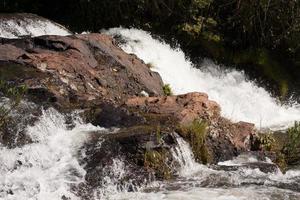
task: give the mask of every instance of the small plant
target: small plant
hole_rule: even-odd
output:
[[[206,138],[207,134],[207,123],[201,120],[195,120],[189,125],[185,126],[181,126],[178,131],[183,137],[188,139],[189,140],[194,154],[197,161],[201,161],[203,164],[207,164],[209,159],[209,153],[205,143]]]
[[[289,163],[293,163],[295,161],[299,160],[300,158],[299,154],[300,150],[300,122],[295,122],[294,126],[290,128],[287,130],[288,138],[288,142],[285,148],[285,153],[287,157]]]
[[[149,68],[149,69],[154,68],[154,64],[150,62],[145,65]]]
[[[144,167],[154,172],[157,177],[164,179],[170,179],[172,175],[171,173],[171,169],[167,164],[167,152],[164,150],[159,151],[153,150],[148,150],[150,151],[146,151],[144,155]]]
[[[164,95],[169,96],[173,95],[173,93],[169,84],[165,84],[163,87],[163,89]]]
[[[5,108],[7,107],[5,105],[1,105],[0,108],[0,128],[6,123],[9,113],[18,106],[22,99],[27,89],[26,86],[22,86],[18,87],[13,86],[2,80],[0,80],[0,99],[1,97],[1,96],[10,98],[9,99],[9,104],[10,102],[9,108]]]
[[[275,139],[273,135],[271,134],[273,133],[265,133],[267,134],[262,134],[260,138],[260,144],[261,144],[263,149],[267,151],[272,151],[274,147]]]

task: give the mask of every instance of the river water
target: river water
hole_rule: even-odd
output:
[[[117,182],[128,173],[125,163],[121,158],[114,158],[113,165],[107,168],[115,176],[103,177],[103,186],[88,192],[92,194],[92,200],[108,199],[149,200],[183,200],[187,199],[212,200],[300,200],[300,170],[294,169],[282,174],[279,169],[271,172],[263,172],[257,168],[248,168],[249,163],[271,164],[268,158],[260,162],[254,155],[242,155],[230,161],[220,163],[216,166],[206,166],[196,163],[188,143],[177,137],[177,146],[172,149],[172,156],[181,164],[176,170],[179,176],[174,180],[161,182],[153,180],[129,192],[125,187],[118,187]],[[89,131],[105,131],[110,134],[108,130],[88,124],[83,123],[76,113],[71,116],[72,126],[69,125],[64,115],[51,108],[43,111],[37,122],[24,128],[25,133],[33,142],[19,147],[9,148],[0,143],[0,200],[40,200],[81,199],[71,190],[72,186],[83,183],[86,172],[83,164],[78,161],[85,156],[82,147],[89,137]],[[285,128],[295,121],[300,119],[300,110],[299,105],[282,106],[265,90],[246,79],[243,72],[223,70],[217,65],[207,59],[197,68],[188,60],[180,49],[173,49],[167,44],[151,37],[149,33],[140,30],[116,28],[108,30],[109,34],[122,36],[125,42],[120,46],[127,52],[134,53],[140,58],[152,65],[154,70],[160,73],[164,82],[170,84],[173,91],[177,94],[195,91],[206,92],[210,98],[218,102],[221,106],[223,115],[235,121],[242,120],[255,123],[257,127],[278,129]],[[233,171],[229,169],[235,167]]]
[[[225,200],[265,200],[296,200],[300,199],[300,170],[289,170],[283,175],[279,169],[269,172],[263,172],[257,168],[248,168],[249,163],[270,163],[269,158],[259,162],[255,156],[249,155],[242,155],[232,160],[219,163],[217,167],[223,167],[218,169],[214,166],[206,166],[196,163],[189,145],[182,138],[178,137],[177,144],[172,150],[172,156],[180,165],[176,169],[178,177],[174,180],[161,182],[153,180],[148,182],[141,186],[129,191],[127,189],[130,184],[130,180],[120,187],[119,182],[128,172],[124,161],[117,157],[113,159],[113,164],[106,169],[110,175],[101,180],[103,185],[88,192],[94,195],[89,200],[120,200],[124,199],[131,200],[147,199],[152,200],[162,199],[169,200],[191,199],[210,200],[220,199]],[[82,147],[89,139],[89,132],[94,131],[108,132],[105,134],[114,134],[102,128],[83,123],[75,112],[72,116],[72,124],[70,128],[65,116],[51,108],[44,111],[37,122],[33,125],[28,125],[25,132],[34,142],[15,148],[10,148],[0,145],[0,199],[7,200],[39,200],[82,199],[73,192],[72,188],[84,182],[85,173],[84,164],[79,161],[85,154]],[[235,169],[225,168],[231,166]]]
[[[114,36],[118,35],[122,37],[122,41],[121,45],[122,49],[129,53],[134,53],[146,63],[150,63],[153,67],[152,70],[157,71],[161,76],[164,82],[170,85],[174,94],[181,94],[189,92],[204,92],[208,94],[209,98],[215,101],[221,105],[222,115],[234,121],[245,121],[255,123],[258,128],[271,128],[276,129],[285,128],[300,119],[300,105],[296,103],[287,106],[278,104],[277,99],[273,98],[265,89],[256,85],[253,81],[247,80],[246,76],[242,71],[230,70],[223,68],[209,60],[205,60],[201,63],[196,65],[191,62],[185,55],[181,49],[174,49],[169,45],[162,41],[155,39],[148,33],[142,30],[132,29],[114,28],[105,32]]]

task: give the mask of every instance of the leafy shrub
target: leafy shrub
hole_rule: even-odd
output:
[[[288,135],[288,142],[285,148],[285,152],[288,164],[289,163],[293,163],[299,161],[300,157],[299,152],[300,154],[300,122],[295,122],[294,126],[288,129],[287,133]]]
[[[267,134],[262,134],[260,138],[260,144],[261,144],[263,149],[267,151],[272,151],[274,147],[275,139],[272,134],[273,133],[265,133]]]
[[[163,149],[159,151],[153,150],[146,151],[144,155],[144,167],[149,170],[154,172],[157,178],[158,177],[164,179],[170,179],[172,175],[171,173],[171,169],[168,165],[167,162],[168,158],[168,154],[166,150]]]
[[[166,96],[170,96],[174,94],[173,93],[169,84],[165,84],[163,87],[163,91]]]

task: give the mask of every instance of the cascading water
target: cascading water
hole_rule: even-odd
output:
[[[66,125],[64,116],[53,109],[44,110],[42,115],[36,123],[32,126],[28,126],[25,133],[31,138],[32,142],[23,146],[9,149],[0,143],[0,199],[7,200],[33,199],[38,200],[48,200],[60,199],[64,196],[73,199],[79,199],[70,192],[70,187],[84,181],[85,171],[79,163],[77,159],[77,152],[85,140],[87,131],[103,130],[102,128],[96,127],[89,124],[84,124],[77,118],[73,119],[74,128],[70,129]]]
[[[176,135],[175,135],[177,143],[177,146],[172,149],[171,148],[172,155],[175,161],[177,161],[179,164],[179,169],[176,169],[176,171],[178,171],[180,176],[189,176],[196,172],[200,170],[203,166],[195,162],[194,156],[187,142],[185,141],[180,137]]]
[[[284,174],[279,171],[265,173],[256,168],[248,168],[247,164],[253,162],[260,162],[256,157],[239,157],[231,161],[219,163],[219,166],[237,167],[237,170],[218,170],[196,163],[190,147],[182,138],[176,137],[177,145],[171,151],[174,159],[179,165],[178,170],[178,176],[175,180],[161,182],[155,181],[132,189],[130,179],[121,186],[119,180],[124,178],[128,169],[123,160],[119,158],[114,158],[112,165],[104,169],[107,175],[103,177],[101,187],[91,189],[88,193],[92,194],[90,200],[111,199],[116,200],[120,199],[171,200],[187,199],[208,200],[296,200],[300,199],[300,170],[290,170]],[[0,199],[7,200],[48,200],[68,200],[83,199],[73,191],[73,187],[85,182],[86,171],[80,157],[84,157],[86,153],[80,152],[84,143],[88,140],[89,132],[103,129],[89,124],[85,124],[77,117],[72,117],[72,126],[67,125],[64,115],[51,108],[44,111],[35,124],[25,128],[25,133],[32,142],[15,147],[9,148],[0,142]],[[211,98],[220,103],[223,110],[223,115],[235,120],[242,120],[254,122],[258,127],[287,126],[291,121],[300,119],[300,110],[297,105],[288,107],[280,106],[265,90],[246,80],[242,72],[220,70],[218,66],[207,60],[202,64],[201,69],[194,68],[192,63],[188,60],[180,49],[172,49],[169,45],[154,39],[144,31],[132,29],[111,29],[108,33],[122,35],[127,42],[121,47],[128,52],[136,54],[146,62],[154,66],[153,70],[158,71],[165,82],[171,84],[173,91],[177,94],[194,91],[207,92]],[[0,36],[5,37],[16,37],[20,35],[29,34],[35,36],[43,34],[50,34],[63,35],[68,33],[53,28],[48,24],[41,25],[32,21],[32,27],[45,27],[45,29],[36,31],[28,26],[26,31],[21,30],[5,33],[1,27]],[[97,144],[94,148],[100,148],[101,144]],[[17,26],[15,23],[9,26]],[[51,29],[55,32],[47,31]]]
[[[171,151],[174,159],[180,166],[177,168],[179,177],[173,181],[155,182],[138,189],[136,192],[128,192],[113,189],[113,193],[105,199],[124,200],[138,199],[153,200],[178,200],[182,199],[203,200],[263,200],[296,200],[300,198],[300,186],[298,182],[300,179],[300,171],[289,170],[285,175],[278,171],[271,173],[265,173],[256,168],[252,169],[245,166],[232,171],[220,170],[215,170],[195,162],[193,154],[189,145],[181,137],[176,137],[177,145]],[[219,164],[229,166],[233,165],[238,166],[253,162],[260,162],[255,158],[244,157],[242,156],[231,161],[225,162]],[[113,167],[118,175],[121,169]],[[115,188],[112,184],[109,187]],[[298,191],[291,191],[296,189]]]
[[[24,16],[16,17],[11,17],[7,16],[2,18],[0,18],[0,37],[7,38],[17,38],[21,36],[31,36],[52,35],[63,35],[63,36],[72,34],[71,33],[70,31],[69,31],[64,27],[51,21],[41,17],[33,16],[24,14]]]
[[[208,60],[204,61],[199,68],[195,68],[194,64],[186,58],[182,50],[171,48],[168,44],[152,38],[150,34],[141,30],[133,29],[114,28],[105,32],[112,35],[119,35],[124,39],[125,43],[120,44],[122,49],[129,53],[134,53],[146,63],[150,63],[153,70],[159,72],[164,82],[169,84],[175,94],[179,94],[196,91],[200,92],[204,92],[208,94],[210,98],[220,104],[223,116],[236,121],[245,121],[255,123],[258,128],[269,128],[278,129],[286,127],[293,124],[295,120],[300,120],[300,105],[296,104],[291,106],[278,105],[276,99],[272,98],[268,92],[251,81],[247,81],[243,72],[234,71],[221,70],[219,66]]]
[[[100,127],[96,127],[90,124],[84,124],[75,113],[67,123],[64,115],[51,108],[43,111],[41,115],[34,125],[27,126],[26,133],[31,139],[29,143],[12,148],[7,147],[1,143],[0,150],[0,199],[7,200],[31,199],[38,200],[67,200],[85,199],[92,200],[131,200],[142,198],[146,200],[163,199],[173,200],[180,199],[203,199],[208,200],[212,199],[241,200],[266,199],[279,200],[286,199],[295,200],[300,198],[300,172],[292,169],[285,174],[279,172],[265,173],[256,168],[252,169],[242,165],[248,162],[258,162],[257,158],[240,157],[232,161],[220,163],[220,166],[240,166],[235,170],[218,170],[196,163],[189,144],[180,137],[176,137],[176,145],[171,150],[173,158],[178,164],[174,170],[178,172],[178,177],[171,181],[161,181],[148,182],[139,186],[133,186],[131,180],[127,180],[120,183],[120,180],[124,179],[129,170],[122,158],[113,158],[113,162],[104,169],[104,175],[101,179],[101,186],[94,188],[89,188],[86,192],[91,194],[88,198],[84,198],[73,189],[85,181],[86,171],[84,167],[85,163],[80,162],[81,157],[85,157],[84,142],[88,143],[90,134],[100,130],[100,133],[113,134]],[[93,148],[100,149],[103,141],[100,137],[100,139]]]

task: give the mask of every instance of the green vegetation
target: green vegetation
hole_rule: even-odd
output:
[[[172,89],[171,88],[169,84],[165,84],[163,87],[163,89],[164,95],[169,96],[173,95]]]
[[[201,120],[195,120],[189,125],[184,126],[180,126],[177,131],[181,136],[189,140],[194,154],[195,156],[196,161],[201,162],[204,164],[206,164],[209,162],[210,158],[209,152],[205,143],[206,138],[207,134],[207,123]]]
[[[293,164],[294,163],[299,162],[300,158],[300,122],[295,122],[294,126],[288,129],[287,133],[288,135],[288,141],[285,147],[284,152],[286,155],[286,159],[289,164]]]
[[[0,80],[0,98],[3,97],[8,97],[9,99],[9,107],[8,109],[5,105],[1,105],[0,108],[0,130],[7,122],[9,118],[8,117],[9,113],[18,106],[24,95],[26,91],[26,87],[24,86],[16,87],[11,85],[5,81]]]
[[[283,150],[285,147],[287,143],[287,135],[281,132],[269,132],[267,133],[261,133],[258,135],[259,141],[260,150],[262,150],[273,159],[272,161],[284,172],[287,168],[287,163],[286,156]]]
[[[274,137],[272,133],[264,133],[266,134],[261,134],[260,137],[260,143],[263,149],[267,151],[273,151],[275,147],[275,142],[276,142]]]
[[[260,137],[260,143],[263,150],[268,151],[275,155],[275,160],[272,161],[277,164],[283,171],[287,168],[288,165],[292,165],[299,164],[300,162],[300,122],[295,122],[294,126],[289,128],[286,133],[278,132],[274,132],[265,134],[260,134],[259,139]]]
[[[153,150],[148,150],[150,151],[146,151],[144,155],[144,167],[146,167],[146,169],[153,170],[156,176],[165,180],[168,179],[170,179],[172,175],[171,173],[171,169],[168,165],[167,163],[168,157],[168,151],[164,150],[159,151]]]
[[[287,167],[287,165],[286,158],[284,154],[280,152],[275,152],[276,154],[276,160],[273,162],[277,164],[277,165],[283,172],[286,171]]]

